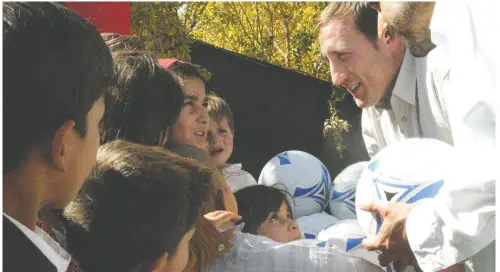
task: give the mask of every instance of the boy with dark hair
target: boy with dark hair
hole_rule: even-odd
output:
[[[210,182],[212,178],[212,171],[193,160],[178,156],[161,147],[146,146],[123,141],[115,141],[102,146],[99,150],[95,167],[77,196],[64,211],[65,217],[78,224],[68,230],[68,245],[83,269],[89,271],[182,271],[187,263],[188,255],[188,245],[194,233],[195,225],[199,218],[202,205],[208,196]]]
[[[226,182],[233,192],[235,192],[243,188],[258,184],[251,174],[242,169],[242,164],[228,164],[227,162],[231,155],[233,150],[234,128],[234,121],[232,112],[227,102],[226,102],[221,98],[213,94],[207,95],[209,122],[209,127],[207,135],[207,150],[219,169],[221,170],[226,180]]]
[[[96,29],[83,18],[60,5],[51,3],[28,3],[11,2],[3,4],[3,43],[4,69],[3,73],[4,117],[3,209],[4,245],[4,271],[65,271],[69,261],[68,255],[58,244],[36,227],[37,213],[43,205],[60,209],[72,200],[94,164],[100,136],[100,122],[104,113],[104,94],[110,85],[113,77],[113,62],[110,52]]]

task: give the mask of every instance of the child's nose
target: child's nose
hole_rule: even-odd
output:
[[[197,121],[200,123],[204,124],[208,124],[209,117],[208,115],[208,111],[206,107],[200,107],[198,110],[198,116]]]

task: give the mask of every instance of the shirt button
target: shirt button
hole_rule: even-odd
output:
[[[402,119],[402,122],[407,122],[407,118],[406,117],[402,117],[401,121]]]
[[[216,249],[218,253],[222,253],[225,249],[225,248],[224,244],[218,244]]]

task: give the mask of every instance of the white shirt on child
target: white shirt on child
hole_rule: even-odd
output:
[[[236,164],[229,164],[225,167],[221,169],[222,172],[227,184],[230,188],[233,193],[243,188],[251,186],[257,185],[255,178],[249,173],[242,169],[242,163]]]

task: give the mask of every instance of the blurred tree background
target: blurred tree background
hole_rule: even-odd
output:
[[[303,73],[325,81],[330,81],[328,62],[321,57],[316,23],[319,15],[328,3],[324,2],[132,2],[132,30],[135,35],[143,39],[148,50],[157,54],[161,57],[167,57],[190,61],[190,43],[193,38],[231,51]],[[342,137],[349,129],[349,123],[339,118],[335,109],[335,103],[344,99],[346,93],[339,88],[332,87],[331,98],[329,102],[331,117],[325,121],[325,128],[332,131],[340,154],[344,151],[345,147]]]

